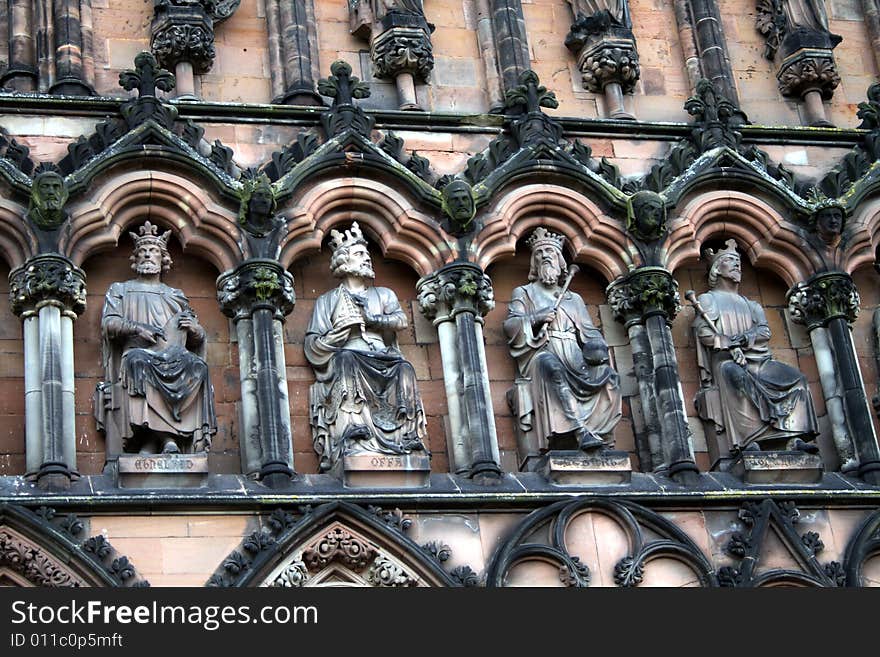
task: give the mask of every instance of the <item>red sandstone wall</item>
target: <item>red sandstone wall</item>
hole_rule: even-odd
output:
[[[8,266],[0,259],[0,475],[16,475],[25,473],[25,451],[24,434],[25,430],[24,407],[24,366],[22,332],[20,320],[12,314],[9,304]]]
[[[429,84],[419,88],[420,100],[431,110],[481,113],[488,110],[484,64],[480,57],[476,34],[476,9],[473,0],[425,0],[426,17],[438,26],[432,37],[436,64]],[[630,5],[642,68],[642,78],[629,102],[629,109],[644,120],[685,120],[683,101],[691,94],[671,1],[631,0]],[[271,101],[264,3],[258,0],[244,0],[234,16],[216,28],[216,59],[213,70],[201,78],[201,95],[208,101],[263,103]],[[782,99],[775,84],[776,64],[763,59],[763,38],[755,28],[755,4],[753,0],[719,0],[730,56],[743,108],[755,123],[799,125],[799,109],[795,102]],[[532,65],[545,85],[556,92],[561,104],[559,115],[593,117],[603,116],[603,99],[583,90],[573,54],[564,47],[564,40],[573,18],[567,0],[523,0]],[[97,90],[104,95],[123,95],[117,84],[118,72],[131,67],[135,54],[148,48],[152,4],[138,0],[93,1]],[[878,73],[859,5],[849,0],[832,0],[827,3],[831,29],[845,38],[835,51],[842,82],[830,104],[830,119],[839,126],[856,126],[856,106]],[[342,58],[350,62],[360,77],[371,78],[361,67],[369,65],[368,44],[350,35],[348,11],[345,0],[321,0],[315,3],[320,70],[325,76],[332,61]],[[374,97],[366,102],[370,106],[396,108],[393,86],[387,82],[375,81]]]

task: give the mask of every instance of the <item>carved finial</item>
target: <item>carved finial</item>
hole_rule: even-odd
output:
[[[327,78],[319,80],[317,87],[320,94],[334,99],[333,106],[352,104],[352,99],[361,99],[370,97],[370,88],[368,84],[351,75],[353,69],[346,61],[338,60],[331,65],[331,75]]]
[[[540,112],[541,107],[554,109],[558,107],[558,102],[554,93],[540,84],[537,74],[531,70],[526,70],[520,75],[519,85],[507,91],[505,98],[505,107],[512,110],[521,105],[525,106],[524,113]]]
[[[728,146],[736,150],[741,139],[740,133],[735,130],[731,120],[742,113],[736,105],[725,97],[714,85],[710,80],[701,79],[697,82],[695,95],[687,100],[684,107],[687,112],[696,118],[697,127],[695,137],[701,152],[719,146]]]
[[[329,246],[334,252],[341,247],[349,247],[358,244],[368,245],[362,233],[357,222],[354,222],[349,230],[347,230],[342,233],[334,229],[330,234]]]
[[[174,89],[176,82],[175,77],[170,71],[160,68],[155,57],[150,52],[144,51],[137,55],[134,61],[135,69],[128,69],[119,74],[119,85],[128,91],[137,88],[140,97],[155,96],[157,88],[162,91],[169,92]]]
[[[533,251],[541,246],[549,244],[561,252],[563,251],[564,237],[561,235],[550,231],[543,227],[538,227],[526,241],[527,246]]]

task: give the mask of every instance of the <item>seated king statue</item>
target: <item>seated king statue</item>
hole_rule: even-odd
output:
[[[696,310],[693,328],[697,343],[698,364],[701,374],[701,387],[695,398],[695,405],[701,418],[712,423],[724,449],[734,455],[742,451],[794,450],[817,454],[818,448],[813,441],[817,433],[817,420],[806,379],[797,369],[772,357],[769,347],[771,333],[763,308],[757,303],[739,294],[741,275],[741,259],[734,240],[730,239],[718,250],[706,249],[704,253],[709,265],[708,276],[709,291],[695,298],[692,292],[687,293]]]
[[[608,346],[599,330],[593,325],[582,296],[567,289],[571,279],[563,254],[563,237],[539,226],[526,242],[532,252],[528,284],[514,289],[504,326],[511,354],[517,365],[516,385],[508,392],[508,401],[514,416],[522,467],[527,467],[530,459],[552,450],[573,450],[592,451],[613,447],[611,435],[621,416],[621,396],[618,373],[609,364]]]
[[[101,324],[106,381],[98,384],[95,410],[99,429],[106,433],[108,457],[124,452],[146,454],[208,451],[216,426],[212,388],[204,355],[206,334],[183,292],[161,283],[161,274],[169,270],[172,263],[168,250],[169,231],[159,236],[157,227],[148,221],[139,230],[139,234],[130,233],[135,245],[131,261],[137,278],[111,284],[105,298]]]
[[[315,450],[320,458],[319,470],[323,472],[337,468],[344,456],[359,453],[402,455],[426,450],[423,440],[426,434],[426,421],[413,367],[398,350],[397,333],[407,327],[408,322],[393,290],[370,285],[375,276],[364,236],[356,222],[344,234],[333,229],[329,243],[332,253],[330,266],[334,277],[341,279],[341,284],[318,298],[305,336],[304,351],[317,379],[310,389],[310,416]]]

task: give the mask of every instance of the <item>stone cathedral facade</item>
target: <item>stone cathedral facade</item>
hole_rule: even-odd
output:
[[[178,0],[9,0],[0,4],[0,219],[0,372],[0,584],[27,586],[868,586],[880,583],[880,273],[880,4],[875,0]]]

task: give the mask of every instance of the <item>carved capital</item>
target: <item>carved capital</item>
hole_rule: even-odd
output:
[[[634,39],[618,38],[604,36],[598,40],[588,41],[578,53],[578,65],[582,75],[583,88],[594,93],[602,93],[608,84],[615,83],[620,85],[623,93],[631,93],[640,76],[639,58]]]
[[[383,32],[372,41],[371,53],[375,76],[379,78],[392,79],[401,73],[407,72],[424,81],[433,69],[434,63],[431,40],[428,32],[418,27],[394,27]]]
[[[10,292],[10,304],[13,313],[20,316],[24,313],[34,311],[44,304],[53,304],[60,305],[64,311],[80,315],[86,308],[86,292],[85,273],[68,259],[56,254],[45,254],[33,257],[23,266],[15,269],[9,274]]]
[[[793,321],[806,326],[808,330],[823,326],[833,319],[842,318],[851,324],[856,320],[859,310],[860,299],[857,289],[850,276],[842,272],[833,272],[818,275],[805,282],[796,284],[788,294],[789,310]]]
[[[295,295],[292,275],[283,268],[277,261],[266,259],[251,259],[229,272],[222,274],[217,281],[217,295],[223,314],[236,319],[248,317],[257,309],[271,309],[275,314],[277,319],[282,319],[292,311],[295,303]]]
[[[210,70],[215,56],[213,20],[199,3],[180,6],[167,4],[157,8],[151,29],[151,49],[157,58],[161,66],[172,69],[182,61],[191,63],[196,74],[204,74]]]
[[[817,49],[802,49],[783,61],[777,74],[779,89],[783,96],[796,98],[800,99],[810,91],[818,91],[824,100],[830,100],[841,79],[837,71],[831,50]]]
[[[444,267],[432,274],[421,279],[417,284],[419,306],[422,313],[436,324],[454,318],[459,312],[469,312],[479,317],[483,317],[494,308],[495,302],[491,279],[483,273],[479,267],[470,263],[455,263]]]
[[[660,267],[642,267],[615,281],[608,287],[607,294],[608,302],[617,321],[624,323],[642,320],[650,315],[659,314],[671,321],[682,308],[677,283],[670,272]]]

